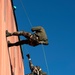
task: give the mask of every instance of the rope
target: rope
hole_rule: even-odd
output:
[[[23,3],[22,0],[20,0],[20,2],[24,11],[24,12],[26,15],[31,27],[32,27],[32,24],[29,18],[25,8]]]
[[[49,75],[50,75],[48,65],[46,57],[46,55],[43,44],[42,43],[42,48],[45,61],[48,74]]]

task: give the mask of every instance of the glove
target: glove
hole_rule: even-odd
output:
[[[25,55],[29,58],[30,58],[30,55],[29,54]]]

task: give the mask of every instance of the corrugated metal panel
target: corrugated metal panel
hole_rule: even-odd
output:
[[[24,75],[24,68],[23,61],[22,57],[21,50],[20,46],[15,46],[8,48],[7,41],[8,40],[12,42],[20,41],[19,40],[17,36],[13,36],[6,38],[6,30],[9,30],[7,31],[12,32],[17,31],[16,25],[13,12],[11,2],[11,0],[0,0],[0,75],[12,75],[12,73],[13,71],[14,75]]]

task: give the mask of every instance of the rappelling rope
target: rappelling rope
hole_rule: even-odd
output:
[[[48,65],[45,52],[43,45],[42,43],[42,48],[44,56],[45,61],[48,74],[49,75],[50,75]],[[26,15],[31,27],[33,26],[29,18],[25,8],[23,3],[22,0],[20,0],[21,4]]]
[[[31,27],[32,27],[32,24],[27,13],[23,3],[22,0],[20,0],[20,2],[24,11],[24,12],[26,15]]]
[[[45,50],[43,45],[42,43],[42,48],[45,61],[48,74],[49,75],[50,75],[48,65],[46,55]]]

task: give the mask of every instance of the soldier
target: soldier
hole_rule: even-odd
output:
[[[29,54],[25,55],[27,56],[29,61],[29,65],[31,72],[30,74],[26,74],[29,75],[48,75],[46,73],[42,71],[42,70],[39,66],[35,66],[33,65]]]
[[[43,27],[39,26],[35,26],[37,27],[34,27],[30,30],[35,33],[32,34],[28,32],[22,31],[21,31],[10,33],[7,31],[6,32],[6,37],[13,36],[23,36],[27,39],[25,40],[23,40],[19,42],[13,43],[11,43],[9,42],[10,45],[17,45],[24,44],[28,44],[32,46],[36,46],[40,44],[47,45],[48,45],[48,41],[46,33]]]

